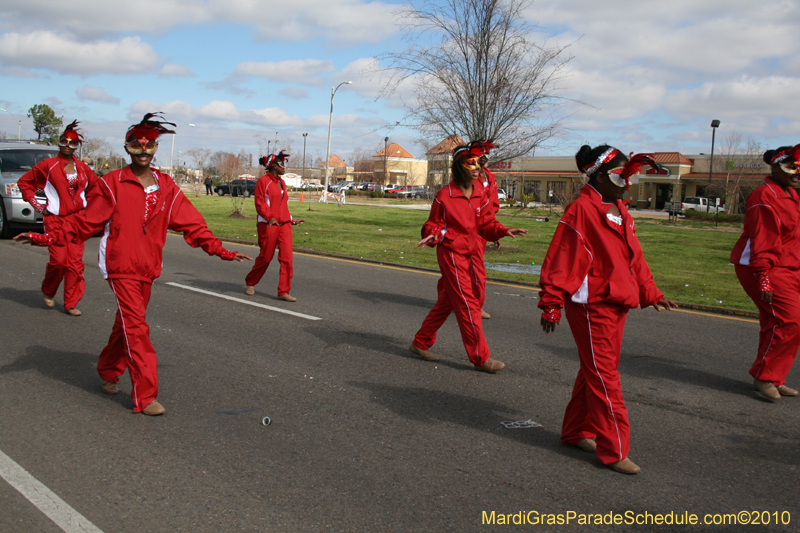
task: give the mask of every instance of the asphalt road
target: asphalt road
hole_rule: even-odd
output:
[[[102,394],[94,367],[112,326],[116,303],[96,264],[98,238],[86,243],[87,290],[78,319],[56,309],[45,309],[39,288],[47,255],[46,249],[0,242],[0,450],[102,532],[476,531],[507,527],[483,525],[483,511],[537,518],[535,513],[696,513],[770,512],[771,525],[665,527],[636,525],[596,526],[530,524],[512,529],[538,531],[686,531],[799,531],[800,399],[785,399],[774,405],[756,398],[748,371],[756,349],[758,326],[754,321],[682,312],[631,311],[619,365],[632,428],[631,458],[644,469],[638,476],[624,476],[599,465],[591,455],[559,443],[560,424],[578,366],[576,350],[566,323],[548,337],[540,331],[536,290],[499,284],[488,285],[486,333],[494,357],[508,364],[497,376],[474,372],[466,359],[454,318],[445,323],[434,350],[443,360],[434,364],[417,358],[406,349],[434,300],[437,276],[427,273],[296,254],[292,304],[276,300],[277,260],[251,298],[243,295],[243,279],[250,265],[222,262],[170,235],[165,251],[164,273],[154,288],[148,314],[151,336],[159,356],[160,400],[168,413],[155,418],[132,414],[128,377],[119,382],[124,393],[111,397]],[[32,503],[0,478],[0,532],[62,531]],[[322,319],[312,320],[184,289],[171,282]],[[542,427],[509,429],[500,422],[534,420]],[[789,375],[789,385],[800,386],[797,367]],[[253,254],[254,248],[229,246]]]

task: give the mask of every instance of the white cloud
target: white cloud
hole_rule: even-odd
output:
[[[288,60],[277,62],[254,62],[250,61],[239,63],[234,70],[234,76],[254,76],[266,78],[273,81],[315,85],[320,85],[322,82],[320,74],[331,72],[335,70],[333,62],[329,60],[305,59],[303,60]]]
[[[99,87],[94,87],[87,85],[85,85],[76,89],[76,94],[79,99],[95,101],[105,103],[118,104],[120,103],[120,99],[107,94],[105,90]]]
[[[166,64],[158,71],[158,75],[166,77],[194,77],[196,76],[187,66],[178,64]]]
[[[156,67],[158,58],[151,45],[144,43],[137,37],[127,37],[115,42],[111,41],[99,41],[91,43],[84,43],[47,31],[38,31],[26,34],[12,33],[0,34],[0,63],[6,66],[50,70],[64,74],[131,74],[147,72]]]
[[[61,29],[83,39],[95,39],[103,35],[140,33],[161,34],[179,26],[230,22],[253,28],[257,37],[262,40],[280,40],[309,41],[323,37],[337,43],[380,42],[393,30],[393,5],[377,1],[347,0],[299,0],[291,2],[280,2],[273,0],[208,0],[201,2],[186,0],[139,0],[135,8],[127,9],[121,15],[119,3],[105,0],[76,0],[70,3],[55,3],[50,0],[27,0],[23,2],[6,2],[0,8],[0,30],[31,31],[44,27]]]
[[[297,100],[302,99],[309,99],[309,94],[307,90],[295,87],[287,87],[278,92],[280,94],[289,98]]]

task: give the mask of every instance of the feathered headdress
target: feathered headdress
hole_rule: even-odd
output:
[[[147,113],[140,123],[130,126],[126,134],[126,141],[145,138],[150,141],[155,141],[163,134],[175,134],[174,130],[168,129],[165,125],[176,127],[176,124],[162,120],[162,112]]]
[[[76,140],[82,143],[83,141],[83,136],[79,133],[77,129],[78,122],[79,121],[75,120],[68,125],[63,132],[60,137],[66,138],[72,140]]]
[[[776,150],[768,162],[771,165],[779,164],[787,159],[792,159],[796,164],[800,164],[800,144],[798,144],[793,147],[786,147]]]
[[[643,169],[645,165],[650,165],[654,170],[658,170],[658,166],[652,158],[652,154],[637,154],[635,155],[631,152],[630,156],[621,169],[613,169],[608,172],[608,176],[615,185],[619,187],[624,187],[629,190],[631,183],[631,176],[638,173]]]
[[[453,156],[454,161],[462,159],[466,159],[474,157],[479,157],[485,153],[482,145],[470,143],[469,145],[463,145],[456,147],[454,151]]]
[[[479,155],[488,155],[491,150],[495,148],[495,146],[493,143],[493,139],[486,140],[484,139],[480,139],[472,141],[467,145],[471,148],[476,148],[482,150],[482,153]]]
[[[259,164],[263,166],[268,169],[274,164],[284,167],[286,161],[291,155],[282,151],[278,155],[272,154],[266,157],[263,156],[259,158]]]

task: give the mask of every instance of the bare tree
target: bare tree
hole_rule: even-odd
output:
[[[565,54],[566,46],[548,46],[546,42],[534,42],[535,28],[525,21],[523,11],[531,4],[531,0],[422,0],[418,8],[411,3],[398,11],[406,30],[405,38],[409,48],[400,52],[383,54],[375,58],[387,66],[377,68],[385,75],[383,95],[392,94],[402,82],[410,83],[414,101],[404,103],[408,111],[408,120],[418,128],[422,135],[438,142],[441,138],[455,134],[464,139],[493,138],[500,149],[493,159],[506,159],[531,153],[535,148],[560,132],[562,119],[554,115],[565,91],[564,68],[572,56]],[[438,39],[433,45],[424,44]]]
[[[193,161],[200,174],[193,177],[190,181],[190,187],[194,191],[195,196],[199,196],[202,189],[204,189],[203,181],[204,170],[207,162],[214,151],[209,147],[203,147],[201,148],[194,148],[187,151],[187,153]]]
[[[716,194],[724,197],[727,213],[740,213],[746,197],[743,193],[741,184],[743,180],[748,181],[753,179],[754,172],[763,168],[763,161],[762,156],[764,149],[758,142],[751,138],[745,141],[741,132],[737,131],[732,131],[725,136],[721,145],[718,158],[714,162],[713,173],[725,173],[725,184],[711,187],[720,189],[707,192],[707,194]]]

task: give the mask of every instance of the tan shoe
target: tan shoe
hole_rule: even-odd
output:
[[[157,401],[153,401],[145,407],[142,411],[143,414],[150,416],[156,416],[161,415],[165,413],[165,408],[158,403]]]
[[[783,396],[798,396],[798,394],[800,394],[797,390],[790,388],[785,385],[781,385],[777,387],[778,392]]]
[[[43,295],[46,306],[50,308],[53,308],[55,304],[55,298],[53,297],[48,297],[47,295]]]
[[[246,295],[250,295],[251,296],[255,294],[255,287],[253,286],[247,286],[245,293]]]
[[[595,439],[584,439],[574,445],[584,451],[590,453],[596,453],[597,446]]]
[[[486,310],[481,309],[481,317],[484,319],[490,319],[491,317],[491,315],[485,311]]]
[[[781,394],[775,386],[773,382],[759,380],[754,378],[754,386],[761,396],[766,399],[773,402],[780,400]]]
[[[439,361],[439,357],[433,354],[426,350],[423,350],[417,347],[412,343],[409,347],[409,351],[422,357],[424,360],[434,362]]]
[[[504,368],[505,364],[499,361],[489,358],[483,365],[475,367],[476,370],[489,373],[495,373]]]
[[[629,458],[626,458],[621,461],[607,465],[614,471],[629,475],[633,475],[637,474],[641,472],[641,468],[630,460]]]
[[[102,386],[102,391],[106,394],[112,395],[117,394],[121,391],[119,389],[117,383],[103,381]]]
[[[293,297],[287,293],[287,294],[282,295],[278,296],[278,299],[281,300],[289,302],[295,302],[297,299]]]
[[[66,313],[72,316],[81,316],[81,311],[76,308],[71,308],[73,309],[68,309],[67,308]]]

